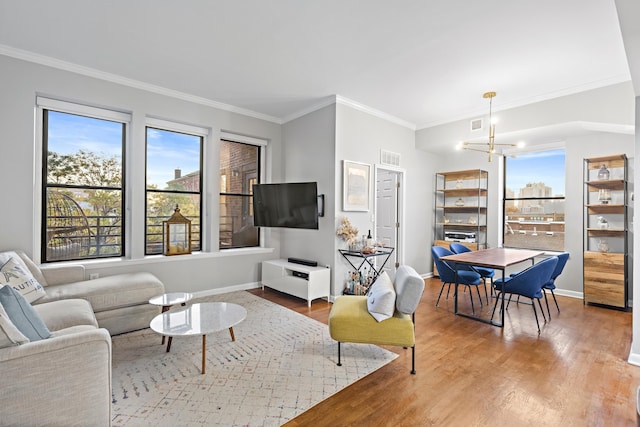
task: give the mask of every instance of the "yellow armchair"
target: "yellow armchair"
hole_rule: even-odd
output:
[[[332,307],[329,317],[329,326],[330,336],[338,342],[338,366],[342,366],[341,361],[341,342],[399,346],[412,349],[412,366],[411,373],[415,375],[415,335],[414,314],[424,290],[425,282],[412,267],[404,265],[397,268],[394,286],[396,294],[395,308],[393,316],[379,323],[370,313],[368,309],[368,296],[342,296],[336,299]]]

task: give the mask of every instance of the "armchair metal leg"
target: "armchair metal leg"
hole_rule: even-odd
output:
[[[341,344],[342,343],[338,342],[338,361],[337,366],[342,366],[341,361]]]
[[[415,375],[416,374],[415,365],[415,343],[414,346],[412,348],[412,368],[410,372],[410,373]]]
[[[553,297],[555,304],[557,308],[558,314],[560,311],[555,295],[553,290],[551,290],[551,293]]]
[[[547,309],[548,317],[549,315],[549,321],[551,318],[550,311],[548,301],[547,294],[544,288],[542,292],[544,296]]]
[[[537,325],[539,335],[541,333],[541,329],[540,329],[538,317],[536,307],[535,309],[535,305],[532,300],[532,306],[534,313]]]

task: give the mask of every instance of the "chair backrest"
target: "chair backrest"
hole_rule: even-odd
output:
[[[541,295],[542,286],[548,282],[558,262],[558,257],[554,256],[545,259],[520,272],[513,276],[506,282],[504,286],[506,293],[511,293],[525,296],[531,298],[539,298]]]
[[[432,246],[432,255],[441,280],[444,283],[451,283],[455,282],[455,272],[453,268],[446,262],[439,259],[444,256],[453,255],[453,252],[452,252],[446,248],[439,246]]]
[[[458,254],[468,252],[472,251],[471,250],[471,249],[459,243],[451,243],[450,245],[450,249],[454,254]]]
[[[556,266],[551,276],[550,281],[555,281],[555,280],[562,272],[568,260],[570,254],[567,252],[565,252],[558,255],[557,254],[558,261]]]
[[[394,286],[396,293],[396,307],[397,311],[403,314],[412,314],[416,309],[422,296],[425,286],[425,281],[413,268],[407,265],[402,265],[396,270]]]

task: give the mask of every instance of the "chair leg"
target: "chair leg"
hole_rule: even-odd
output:
[[[496,292],[496,296],[494,306],[492,313],[491,319],[492,321],[495,314],[495,311],[497,307],[498,303],[500,300],[500,292]]]
[[[548,317],[549,315],[549,321],[551,318],[549,306],[547,294],[547,292],[543,289],[542,291],[544,296],[547,309]]]
[[[410,373],[415,375],[416,374],[415,365],[415,343],[413,347],[412,345],[412,368],[410,372]]]
[[[445,286],[445,283],[443,283],[439,294],[437,299],[436,306],[437,307],[438,307],[440,299],[441,296]]]
[[[551,290],[552,295],[557,308],[558,314],[560,311],[555,295],[553,290]]]
[[[469,294],[471,302],[472,309],[472,313],[475,314],[474,304],[473,301],[472,293],[470,290]],[[465,288],[466,290],[466,287]]]
[[[342,343],[338,342],[338,361],[337,366],[342,366],[341,361],[341,344]]]
[[[539,335],[541,333],[541,329],[540,329],[538,317],[536,307],[535,309],[535,305],[532,299],[532,306],[534,313],[537,325]]]
[[[476,288],[478,296],[481,306],[482,308],[483,306],[483,305],[480,292],[479,293],[479,288],[477,285]]]
[[[540,299],[537,299],[539,307],[545,321],[546,323],[547,319],[543,309]],[[532,304],[534,304],[534,302],[532,299]],[[550,321],[550,318],[549,319]]]
[[[485,296],[487,304],[489,303],[486,283],[485,281],[484,286]]]

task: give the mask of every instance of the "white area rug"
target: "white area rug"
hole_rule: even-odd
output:
[[[174,337],[170,353],[166,353],[160,336],[149,329],[113,337],[113,389],[112,426],[150,425],[159,426],[203,425],[212,426],[279,426],[323,400],[394,359],[396,354],[376,346],[360,344],[343,344],[343,367],[337,367],[337,343],[330,338],[327,325],[244,291],[203,298],[197,301],[222,301],[240,304],[248,310],[247,318],[233,329],[237,340],[233,343],[227,330],[207,336],[207,351],[206,374],[201,375],[201,337]]]

